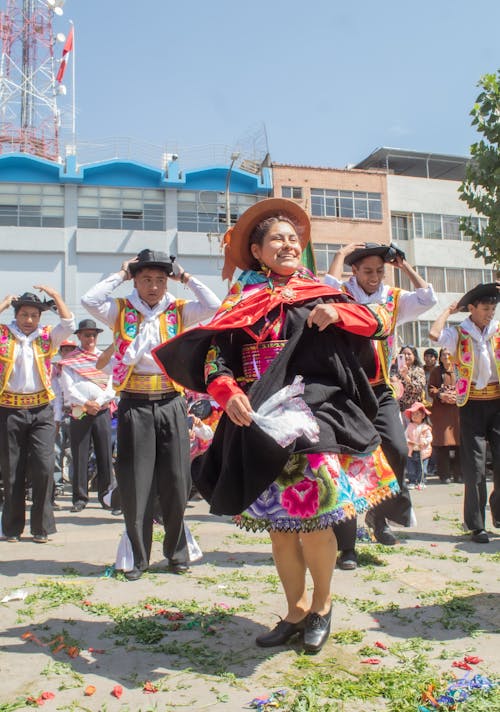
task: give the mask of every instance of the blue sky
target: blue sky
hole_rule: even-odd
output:
[[[170,147],[216,144],[234,145],[264,122],[272,159],[277,162],[340,167],[357,162],[380,146],[465,155],[477,135],[470,125],[469,111],[478,93],[477,82],[482,73],[495,72],[500,65],[500,2],[496,0],[421,0],[418,4],[404,1],[274,0],[217,0],[174,3],[170,0],[66,0],[63,17],[57,20],[57,29],[67,31],[69,18],[75,22],[77,132],[78,140],[127,137]]]

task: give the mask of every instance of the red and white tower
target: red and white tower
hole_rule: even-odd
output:
[[[0,37],[1,47],[0,70],[0,153],[22,152],[55,161],[59,160],[59,145],[60,115],[56,97],[62,92],[56,77],[58,62],[53,53],[57,40],[64,42],[64,35],[54,35],[53,25],[54,17],[62,15],[63,0],[0,0]]]

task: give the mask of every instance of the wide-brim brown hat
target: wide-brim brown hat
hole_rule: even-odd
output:
[[[344,258],[344,263],[350,266],[367,257],[374,256],[380,256],[384,262],[392,262],[399,256],[405,259],[405,253],[394,244],[386,245],[388,244],[373,243],[367,242],[363,248],[358,248]]]
[[[499,292],[500,283],[493,282],[491,283],[482,283],[469,290],[459,301],[457,305],[457,311],[468,311],[468,305],[485,298],[496,298],[497,304],[500,299],[500,290]]]
[[[15,310],[23,306],[28,306],[37,308],[41,312],[51,309],[55,308],[55,302],[53,299],[41,301],[38,296],[33,293],[26,292],[16,299],[12,299],[12,305]]]
[[[235,267],[245,270],[250,269],[255,260],[250,250],[249,239],[254,229],[259,223],[268,218],[282,216],[290,219],[296,227],[302,250],[307,245],[310,239],[310,220],[308,214],[295,202],[281,198],[270,198],[258,202],[249,208],[239,217],[237,222],[226,234],[224,238],[225,254],[225,262],[222,277],[227,278],[228,270],[232,269],[231,274]]]
[[[137,258],[137,262],[129,262],[128,267],[131,275],[134,276],[138,270],[145,268],[152,268],[161,269],[165,271],[167,275],[172,274],[173,270],[172,264],[175,259],[173,256],[169,256],[165,253],[160,251],[154,251],[147,248],[138,253]]]

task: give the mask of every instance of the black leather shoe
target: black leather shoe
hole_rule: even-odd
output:
[[[70,512],[74,513],[78,513],[82,511],[86,506],[85,502],[79,501],[78,501],[71,507]]]
[[[143,571],[136,568],[133,568],[132,570],[125,572],[124,573],[125,578],[130,581],[135,581],[139,579],[140,579],[144,572]]]
[[[272,647],[282,645],[286,643],[295,635],[303,632],[305,623],[307,617],[297,623],[292,623],[281,619],[276,626],[269,632],[256,637],[256,644],[261,647]]]
[[[330,634],[332,608],[327,614],[323,615],[313,612],[308,615],[305,622],[304,639],[304,648],[306,652],[316,653],[320,651]]]
[[[368,528],[372,530],[374,536],[376,541],[386,546],[394,546],[397,542],[396,537],[387,523],[385,519],[377,519],[372,511],[369,511],[365,517],[365,523]]]
[[[6,541],[10,543],[17,543],[20,541],[20,537],[16,535],[12,536],[6,536]]]
[[[169,563],[167,567],[167,572],[179,575],[185,574],[190,572],[190,568],[188,562],[180,562],[176,563]]]
[[[489,538],[487,532],[484,530],[474,530],[471,536],[471,540],[477,543],[489,543]]]
[[[40,534],[36,534],[34,535],[33,536],[33,542],[35,543],[44,544],[48,542],[48,537],[45,535]]]
[[[348,550],[344,550],[338,558],[337,565],[340,569],[345,570],[355,570],[358,564],[357,559],[357,555],[354,549],[350,549]]]

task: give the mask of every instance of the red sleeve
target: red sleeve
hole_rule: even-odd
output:
[[[341,321],[336,322],[335,326],[339,327],[349,332],[372,338],[379,329],[379,323],[371,311],[363,305],[352,303],[334,303],[333,305],[338,313]]]
[[[217,401],[224,410],[228,401],[233,395],[240,394],[244,395],[243,391],[232,377],[228,376],[220,376],[210,381],[210,382],[207,386],[207,391],[213,399]]]

